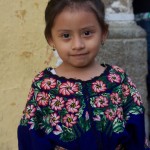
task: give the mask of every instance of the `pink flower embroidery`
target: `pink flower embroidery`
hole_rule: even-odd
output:
[[[117,113],[118,118],[122,120],[123,118],[123,111],[122,107],[119,107],[117,110],[116,115]]]
[[[121,99],[118,94],[119,93],[112,93],[110,96],[112,103],[117,105],[117,104],[121,103]]]
[[[108,80],[113,83],[113,82],[120,83],[121,79],[119,75],[115,74],[109,74],[108,76]]]
[[[69,127],[67,128],[71,127],[77,123],[77,116],[76,116],[73,114],[66,114],[66,115],[63,119],[64,124],[65,122],[66,127]]]
[[[131,86],[136,88],[136,86],[132,81],[130,77],[128,77],[128,81],[130,85]]]
[[[89,120],[89,114],[87,110],[85,114],[86,121]]]
[[[73,94],[77,92],[78,92],[79,88],[77,84],[72,83],[68,81],[65,83],[64,83],[61,85],[60,86],[59,92],[64,95],[68,95]]]
[[[94,118],[93,116],[93,120],[96,121],[100,121],[101,119],[102,118],[98,115],[97,114]]]
[[[122,84],[122,88],[123,94],[125,97],[129,95],[130,94],[130,90],[128,86],[124,84]]]
[[[124,70],[121,68],[117,66],[112,66],[112,68],[121,73],[124,73]]]
[[[72,99],[68,99],[67,104],[66,102],[66,107],[67,111],[73,113],[77,113],[79,111],[80,105],[79,101],[74,98]]]
[[[101,106],[102,108],[108,106],[108,102],[107,98],[103,96],[100,96],[96,98],[94,102],[95,106],[96,107],[100,108]]]
[[[49,78],[45,79],[44,79],[41,84],[41,88],[46,89],[44,90],[49,90],[56,87],[56,80],[52,78],[47,79]]]
[[[52,101],[50,105],[52,109],[56,110],[55,111],[59,110],[63,110],[62,109],[64,106],[64,102],[65,102],[62,97],[56,96],[56,98],[52,99]]]
[[[113,121],[115,119],[116,113],[111,109],[107,109],[105,112],[106,118],[110,120],[111,121]]]
[[[29,130],[33,129],[35,125],[35,122],[31,121],[27,123],[31,125],[30,126]]]
[[[34,78],[33,82],[37,81],[38,80],[42,77],[43,77],[44,73],[45,72],[41,72]]]
[[[150,147],[150,143],[148,139],[146,137],[145,140],[145,145],[148,147]]]
[[[137,91],[135,94],[134,92],[133,98],[135,103],[140,106],[143,102],[142,101],[141,96]]]
[[[63,132],[62,128],[60,128],[62,127],[57,124],[56,126],[56,130],[55,130],[52,132],[56,135],[58,135]]]
[[[93,88],[94,92],[98,92],[97,93],[106,91],[106,84],[103,83],[103,81],[98,81],[97,79],[97,81],[92,83],[92,90]]]
[[[34,89],[32,88],[31,88],[29,93],[28,96],[27,101],[29,101],[32,97],[34,93]]]
[[[59,122],[60,117],[61,116],[57,115],[57,113],[54,113],[50,115],[50,122],[52,126],[56,126],[60,121]]]
[[[29,119],[34,116],[35,116],[36,109],[34,105],[28,105],[24,111],[25,117],[25,118]]]
[[[44,92],[40,92],[40,94],[39,92],[36,99],[39,105],[42,106],[47,106],[49,101],[49,95],[48,94]]]

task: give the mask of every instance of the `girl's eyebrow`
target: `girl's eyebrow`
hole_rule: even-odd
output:
[[[94,29],[96,27],[94,26],[88,26],[81,28],[81,30],[92,29],[90,28]]]
[[[66,29],[61,29],[57,30],[57,32],[70,32],[72,30]]]
[[[94,29],[96,27],[94,26],[87,26],[80,29],[81,30]],[[57,32],[71,32],[73,30],[65,29],[58,29]]]

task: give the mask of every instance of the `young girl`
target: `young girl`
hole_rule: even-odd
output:
[[[94,60],[100,48],[104,43],[108,32],[108,26],[104,20],[104,4],[99,0],[51,0],[48,3],[45,13],[46,26],[45,31],[45,35],[48,42],[52,47],[56,49],[60,57],[63,61],[61,65],[56,68],[48,68],[38,74],[34,79],[23,116],[18,129],[18,140],[19,150],[52,150],[56,149],[79,150],[117,150],[121,149],[128,150],[143,150],[147,148],[144,144],[145,139],[144,118],[144,110],[141,98],[136,89],[135,85],[122,69],[116,66],[104,65],[100,65]]]

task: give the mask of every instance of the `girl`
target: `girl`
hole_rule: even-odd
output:
[[[146,149],[144,142],[145,135],[144,122],[144,110],[141,98],[130,78],[126,74],[123,69],[116,66],[104,65],[100,65],[96,63],[95,58],[100,48],[104,43],[108,30],[108,26],[104,20],[104,4],[99,0],[51,0],[48,4],[45,13],[46,26],[45,31],[45,36],[49,44],[56,49],[60,57],[63,61],[61,65],[56,68],[48,68],[38,74],[34,79],[23,116],[18,129],[19,150],[50,150],[57,149],[80,150],[114,150],[118,149],[133,150],[142,150]]]

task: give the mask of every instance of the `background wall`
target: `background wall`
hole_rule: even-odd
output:
[[[12,0],[14,1],[6,0],[0,0],[0,62],[0,150],[17,150],[17,127],[19,123],[26,101],[29,90],[33,77],[40,71],[49,65],[53,66],[56,62],[56,60],[47,44],[43,34],[45,25],[44,20],[44,10],[48,0]],[[52,61],[50,64],[50,57]]]

